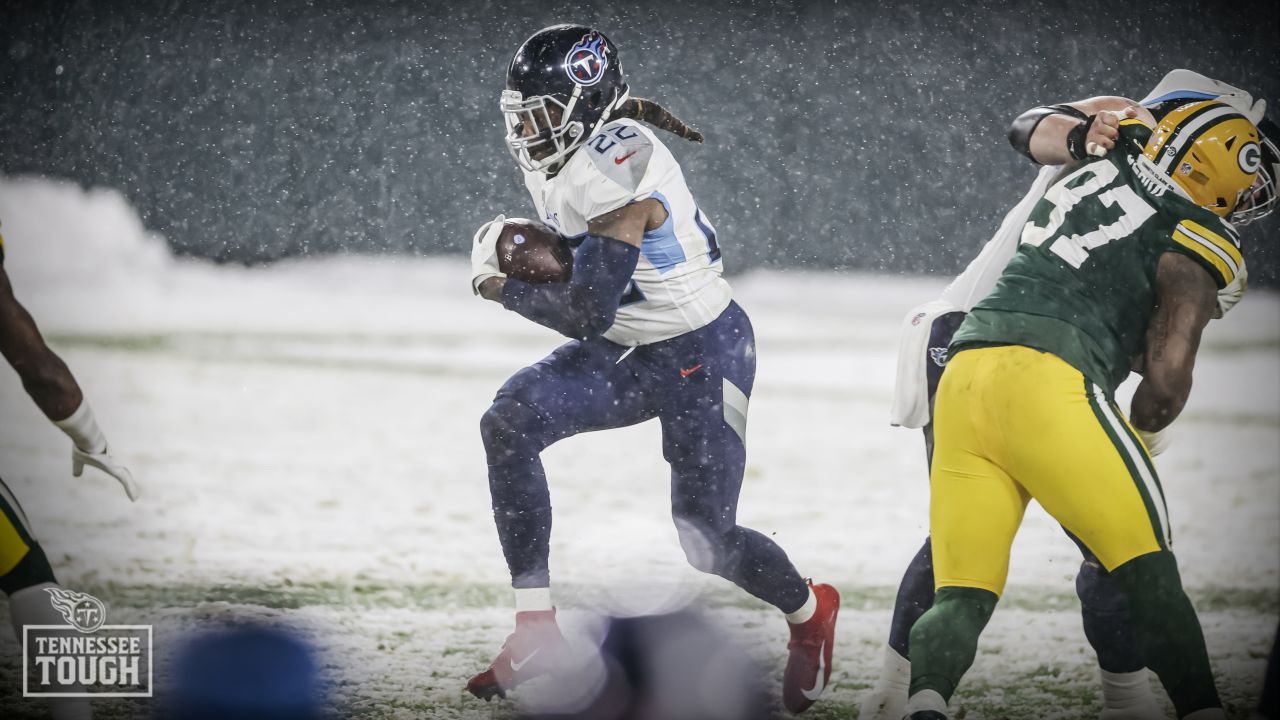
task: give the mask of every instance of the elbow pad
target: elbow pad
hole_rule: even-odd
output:
[[[637,266],[640,248],[605,236],[587,235],[575,253],[571,278],[567,283],[531,284],[509,277],[504,285],[502,303],[505,308],[572,338],[585,339],[603,334],[613,323],[621,297]]]
[[[1009,142],[1016,150],[1033,161],[1039,163],[1030,152],[1030,143],[1036,129],[1042,120],[1050,115],[1061,114],[1071,116],[1087,122],[1088,116],[1082,112],[1068,105],[1039,106],[1028,110],[1019,116],[1011,123],[1008,133]]]

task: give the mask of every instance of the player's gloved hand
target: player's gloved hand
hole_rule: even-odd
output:
[[[1171,426],[1167,426],[1159,431],[1150,432],[1135,428],[1136,432],[1146,446],[1151,457],[1157,456],[1164,452],[1172,443],[1171,436],[1169,431]]]
[[[472,274],[471,285],[474,293],[478,295],[480,284],[485,280],[491,277],[506,277],[499,267],[496,243],[501,233],[506,218],[504,214],[500,214],[491,221],[481,226],[474,235],[471,259],[472,267]]]
[[[104,447],[101,452],[95,453],[87,452],[72,444],[72,472],[74,477],[80,477],[86,465],[96,468],[116,479],[123,487],[130,500],[135,502],[140,494],[140,490],[130,471],[109,455],[109,448]]]
[[[1248,287],[1248,277],[1247,268],[1241,267],[1235,278],[1217,293],[1217,305],[1220,317],[1224,315],[1240,302]]]

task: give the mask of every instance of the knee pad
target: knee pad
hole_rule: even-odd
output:
[[[547,445],[541,440],[545,423],[539,414],[527,405],[510,396],[499,396],[482,416],[480,424],[482,439],[491,465],[514,459],[527,459],[529,455],[535,456]]]
[[[719,564],[722,541],[705,525],[680,516],[674,518],[680,543],[691,566],[702,572],[714,574]]]
[[[1082,564],[1076,579],[1076,588],[1083,610],[1088,613],[1112,614],[1128,612],[1128,602],[1117,582],[1105,570],[1097,561],[1085,560]]]

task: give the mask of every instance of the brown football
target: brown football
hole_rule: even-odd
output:
[[[531,283],[556,283],[569,281],[571,275],[573,259],[572,252],[566,240],[545,224],[533,220],[513,218],[505,221],[501,234],[496,243],[499,267],[507,276]]]

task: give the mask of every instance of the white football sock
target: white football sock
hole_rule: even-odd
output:
[[[66,621],[58,611],[53,607],[50,596],[44,589],[58,586],[53,583],[43,583],[17,591],[9,596],[9,605],[12,623],[20,644],[23,636],[22,627],[29,625],[66,625]],[[49,704],[53,720],[90,720],[92,716],[88,699],[82,698],[50,698]],[[83,688],[72,688],[68,691],[83,691]]]
[[[516,612],[548,611],[553,609],[549,586],[540,588],[515,588]]]
[[[900,689],[905,692],[910,685],[911,677],[911,664],[909,660],[898,653],[893,647],[886,645],[884,655],[884,661],[881,678],[882,685],[896,689]]]
[[[785,614],[789,623],[796,624],[801,624],[811,619],[816,612],[817,606],[816,597],[812,590],[807,588],[808,594],[806,601],[798,610]]]
[[[1147,702],[1153,696],[1147,670],[1144,668],[1137,671],[1125,673],[1114,673],[1099,669],[1100,674],[1104,707],[1110,709],[1128,709]]]
[[[934,711],[945,715],[947,708],[946,703],[938,692],[930,689],[926,689],[914,694],[909,698],[906,709],[906,714],[909,715],[916,712],[927,711]]]

